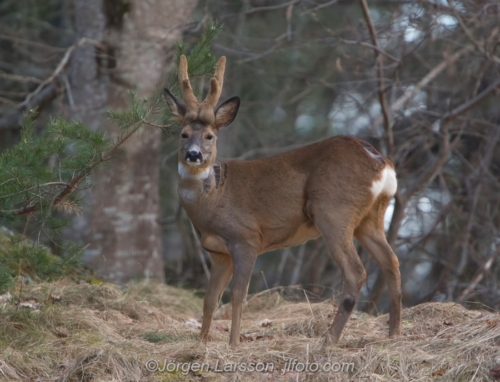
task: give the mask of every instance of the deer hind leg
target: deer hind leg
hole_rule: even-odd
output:
[[[389,201],[387,197],[387,200],[382,200],[374,208],[372,212],[357,228],[355,232],[356,237],[378,263],[383,273],[387,283],[389,300],[389,336],[394,337],[401,334],[401,301],[402,297],[401,286],[401,280],[398,259],[386,239],[383,222],[385,211]]]
[[[353,310],[360,289],[366,278],[366,272],[353,244],[353,234],[347,221],[340,216],[335,218],[329,217],[321,217],[315,214],[315,224],[323,236],[328,250],[333,259],[342,272],[344,286],[337,312],[332,323],[327,333],[327,342],[336,344],[339,340],[343,330]]]
[[[219,305],[222,295],[232,275],[232,261],[231,256],[211,253],[211,273],[206,294],[204,298],[203,311],[203,316],[201,332],[201,338],[203,341],[207,341],[212,320],[213,314]]]

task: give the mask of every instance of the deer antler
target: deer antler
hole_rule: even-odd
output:
[[[214,119],[213,112],[221,94],[223,85],[225,68],[226,62],[226,57],[222,56],[218,61],[215,71],[215,76],[211,80],[210,85],[210,89],[205,99],[202,103],[200,107],[200,117],[210,120]]]
[[[187,110],[188,114],[193,112],[197,114],[198,109],[199,105],[196,97],[193,92],[189,79],[188,72],[188,66],[187,59],[185,55],[181,55],[180,60],[178,72],[178,77],[180,85],[183,98],[186,105]]]
[[[223,85],[224,76],[226,61],[226,59],[223,55],[219,60],[217,64],[215,72],[215,76],[211,80],[211,84],[209,92],[201,105],[201,109],[207,108],[208,109],[214,109],[220,97]]]
[[[208,121],[213,121],[214,117],[214,110],[222,91],[224,76],[226,61],[226,57],[222,56],[216,65],[215,74],[210,83],[210,90],[201,105],[199,104],[197,99],[193,92],[189,79],[188,72],[188,65],[186,55],[181,55],[178,72],[178,78],[181,86],[181,90],[188,114],[195,114],[192,116]]]

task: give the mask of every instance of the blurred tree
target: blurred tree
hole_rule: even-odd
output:
[[[192,0],[163,1],[93,0],[75,0],[75,20],[77,39],[88,38],[99,42],[98,46],[87,45],[80,48],[72,58],[70,81],[72,101],[71,108],[73,116],[93,128],[103,124],[102,112],[107,108],[122,109],[127,108],[128,90],[134,90],[142,97],[149,97],[159,87],[173,57],[175,43],[178,39],[196,1]],[[126,142],[122,160],[114,162],[99,172],[94,179],[95,186],[89,197],[89,208],[85,218],[75,222],[74,230],[79,232],[89,244],[83,259],[100,275],[108,280],[124,282],[134,278],[150,277],[164,280],[164,274],[159,223],[159,172],[158,168],[161,131],[149,129]],[[119,132],[109,125],[105,130],[113,137],[117,137]]]

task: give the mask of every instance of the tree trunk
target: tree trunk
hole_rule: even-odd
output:
[[[128,91],[132,90],[142,97],[149,97],[161,84],[163,76],[172,63],[174,44],[181,37],[183,24],[187,22],[196,0],[112,0],[75,0],[75,12],[78,38],[85,37],[96,39],[107,47],[107,54],[95,54],[95,48],[87,46],[79,50],[72,61],[71,90],[74,105],[73,116],[81,120],[93,129],[102,125],[110,136],[117,139],[121,132],[102,118],[104,109],[126,109],[128,104]],[[163,280],[164,276],[159,219],[159,160],[161,131],[147,126],[141,133],[131,138],[124,146],[123,155],[108,162],[93,178],[93,187],[87,200],[89,213],[75,223],[75,228],[88,244],[83,260],[93,268],[100,277],[117,283],[145,277]]]

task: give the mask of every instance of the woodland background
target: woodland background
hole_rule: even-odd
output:
[[[214,57],[225,55],[228,59],[222,100],[238,94],[243,102],[235,122],[220,133],[218,144],[221,159],[250,159],[273,155],[337,134],[354,135],[370,142],[395,163],[400,187],[386,216],[388,239],[400,259],[405,307],[428,301],[458,301],[472,307],[499,309],[500,199],[500,6],[497,1],[473,0],[398,1],[297,0],[287,1],[253,0],[0,0],[0,151],[5,152],[21,142],[21,120],[24,113],[36,107],[33,135],[41,135],[54,117],[82,122],[91,133],[103,130],[111,139],[120,139],[122,134],[105,111],[110,110],[137,110],[141,97],[151,97],[175,77],[177,43],[183,42],[186,53],[210,31],[213,19],[224,25],[217,37],[208,41]],[[37,213],[17,205],[26,212],[14,220],[0,210],[1,226],[53,249],[59,237],[84,245],[82,260],[100,278],[119,283],[146,277],[204,291],[210,261],[197,242],[188,219],[180,207],[177,195],[177,126],[166,122],[160,125],[150,122],[124,142],[122,155],[111,155],[78,193],[83,208],[56,237],[40,235],[43,225],[35,225]],[[340,291],[341,276],[321,240],[263,255],[258,260],[250,287],[250,293],[277,286],[301,284],[311,299],[324,299]],[[367,311],[386,311],[384,284],[377,265],[358,244],[359,253],[369,274],[357,307]],[[195,85],[201,95],[207,90],[207,77],[199,75]],[[138,98],[130,102],[129,91],[133,89]],[[163,106],[159,113],[168,118]]]

